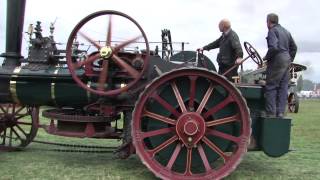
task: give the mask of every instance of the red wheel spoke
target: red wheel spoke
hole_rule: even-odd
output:
[[[24,106],[20,107],[14,114],[15,115],[13,116],[18,115],[18,113],[19,113],[26,107]]]
[[[210,171],[212,169],[209,163],[206,155],[201,144],[199,144],[197,150],[198,148],[198,151],[202,160],[204,166],[206,170],[206,171]]]
[[[94,40],[85,34],[79,31],[78,33],[85,39],[97,48],[98,50],[102,48],[102,46],[98,43],[96,43],[98,42]]]
[[[77,69],[84,65],[92,63],[99,58],[100,58],[100,54],[98,53],[95,54],[91,56],[90,56],[84,60],[83,61],[79,61],[73,64],[73,67]]]
[[[120,44],[115,47],[114,48],[114,53],[116,53],[128,45],[135,42],[143,36],[140,35],[136,37],[126,41]]]
[[[191,168],[192,162],[192,148],[187,148],[187,157],[186,166],[186,170],[184,174],[184,175],[188,176],[192,176]]]
[[[170,112],[177,118],[182,114],[178,112],[173,106],[168,103],[162,98],[157,94],[155,93],[152,94],[154,95],[150,96],[154,99],[166,109]]]
[[[189,103],[189,110],[194,109],[194,103],[196,91],[196,84],[197,76],[191,76],[189,77],[190,81],[190,88]]]
[[[174,128],[162,128],[162,129],[151,131],[146,132],[142,132],[142,137],[143,139],[149,137],[151,137],[159,135],[166,134],[172,132],[174,132]]]
[[[0,108],[4,114],[7,114],[7,112],[2,106],[1,104],[0,107]]]
[[[18,120],[24,117],[28,116],[28,114],[21,114],[23,115],[16,116],[15,119]]]
[[[185,105],[180,93],[178,88],[175,82],[171,82],[171,86],[174,92],[176,98],[180,107],[182,112],[187,112]]]
[[[241,140],[241,138],[227,134],[213,129],[207,129],[206,132],[207,135],[211,135],[219,137],[223,139],[225,139],[236,143],[237,145]]]
[[[9,146],[12,146],[12,141],[13,137],[12,139],[13,133],[12,132],[12,128],[10,128],[10,132],[9,135],[10,133],[9,138]]]
[[[136,78],[134,79],[138,78],[139,74],[139,72],[131,66],[128,64],[123,60],[119,57],[115,55],[113,55],[112,58],[118,66],[124,70],[126,70],[128,73],[129,74],[134,78]]]
[[[6,135],[7,129],[5,128],[3,132],[2,138],[3,136],[2,145],[5,145],[6,139]]]
[[[239,119],[239,114],[238,114],[224,118],[213,120],[206,122],[206,126],[208,127],[215,126],[228,123],[238,121]]]
[[[32,123],[24,122],[18,121],[17,124],[24,125],[32,126]]]
[[[224,162],[225,162],[227,161],[229,157],[218,147],[213,143],[205,136],[204,136],[202,140],[206,145],[207,145],[220,156],[223,158]]]
[[[215,113],[223,108],[230,103],[234,101],[232,97],[229,94],[229,96],[217,105],[210,109],[204,114],[204,118],[208,118],[211,115]]]
[[[11,128],[13,132],[17,137],[19,139],[22,141],[24,140],[20,137],[20,136],[15,130],[13,127]]]
[[[152,157],[156,156],[154,155],[159,152],[168,146],[173,143],[177,140],[178,140],[178,138],[176,135],[172,137],[161,144],[157,147],[153,149],[148,151],[148,152]]]
[[[100,90],[104,90],[105,88],[105,83],[107,79],[108,71],[108,60],[103,60],[102,69],[100,73],[98,84],[98,88],[96,89]]]
[[[155,113],[149,112],[151,111],[144,110],[143,115],[141,116],[145,116],[150,117],[157,120],[161,121],[168,124],[174,125],[176,124],[176,120],[169,118]]]
[[[106,42],[106,46],[111,46],[111,42],[112,30],[112,15],[110,15],[109,18],[109,20],[107,32]]]
[[[206,104],[212,93],[214,88],[212,84],[210,84],[210,85],[201,102],[196,112],[201,114],[202,111]]]
[[[15,111],[15,107],[17,106],[13,105],[12,109],[11,113],[12,111],[12,114],[16,114],[14,113]]]
[[[181,150],[181,145],[179,142],[176,146],[176,147],[169,161],[166,166],[168,169],[171,169],[179,154]]]
[[[9,110],[10,104],[7,104],[6,107],[6,112],[9,113]]]
[[[15,126],[24,134],[24,136],[28,137],[26,136],[28,136],[26,132],[18,125]]]

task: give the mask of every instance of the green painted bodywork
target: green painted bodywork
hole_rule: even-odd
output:
[[[251,128],[252,126],[252,134],[256,141],[257,145],[253,150],[262,150],[266,155],[274,157],[278,157],[288,152],[290,143],[291,122],[291,118],[282,118],[284,119],[277,118],[266,118],[262,117],[264,112],[265,102],[264,96],[263,87],[259,85],[253,85],[249,86],[239,85],[238,88],[246,100],[248,106],[250,110],[250,114],[252,123]]]
[[[72,78],[67,68],[63,67],[57,67],[44,70],[31,71],[31,70],[22,68],[19,72],[12,75],[10,79],[10,90],[12,97],[17,96],[13,99],[23,104],[41,105],[54,106],[63,107],[61,106],[77,107],[81,107],[93,101],[97,100],[97,96],[85,90],[77,85]],[[77,72],[80,74],[83,72]]]
[[[262,126],[260,141],[262,150],[269,156],[274,157],[279,157],[283,155],[289,151],[290,142],[291,120],[292,119],[286,118],[281,118],[283,119],[275,118],[261,118],[261,122]]]

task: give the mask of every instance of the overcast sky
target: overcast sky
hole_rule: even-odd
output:
[[[55,40],[59,42],[65,43],[73,27],[84,17],[91,13],[101,10],[115,10],[120,11],[132,17],[141,25],[145,32],[149,41],[161,41],[161,29],[170,29],[173,41],[182,42],[190,42],[185,47],[186,50],[194,50],[211,42],[220,36],[218,25],[219,21],[223,18],[231,19],[232,27],[238,34],[241,42],[248,41],[255,47],[263,57],[266,51],[266,42],[265,38],[267,33],[266,20],[266,15],[271,12],[278,13],[280,20],[280,24],[289,30],[294,38],[298,46],[298,52],[295,62],[307,65],[308,69],[304,74],[304,77],[316,82],[320,82],[320,40],[318,37],[320,30],[320,23],[316,20],[320,19],[319,6],[320,8],[320,1],[316,0],[261,0],[257,1],[247,0],[225,0],[221,1],[211,0],[163,0],[159,1],[145,0],[136,0],[134,1],[123,0],[27,0],[24,25],[25,30],[29,24],[35,24],[36,21],[42,21],[44,35],[48,35],[50,23],[56,21],[55,26]],[[5,34],[6,0],[0,0],[0,11],[1,15],[0,26],[0,53],[5,52]],[[216,64],[216,56],[217,50],[213,50],[204,53]],[[28,37],[23,38],[23,55],[26,55],[26,44]],[[253,66],[248,62],[243,66],[250,68]]]

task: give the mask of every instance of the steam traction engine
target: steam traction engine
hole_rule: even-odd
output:
[[[287,153],[289,148],[291,119],[262,118],[261,114],[264,109],[263,87],[258,84],[234,84],[214,72],[215,68],[209,59],[200,53],[189,51],[173,55],[170,59],[181,63],[164,60],[150,51],[147,38],[141,26],[133,19],[127,15],[116,11],[100,11],[87,16],[76,25],[69,37],[66,50],[59,50],[52,35],[43,37],[41,24],[37,23],[35,28],[31,26],[29,31],[30,39],[29,55],[25,60],[21,55],[21,41],[23,25],[25,0],[9,0],[7,4],[7,31],[6,52],[2,54],[4,62],[0,70],[0,150],[11,150],[23,148],[32,142],[37,133],[38,128],[43,128],[50,134],[71,137],[83,137],[109,139],[122,139],[123,143],[118,149],[123,159],[136,152],[144,164],[157,176],[164,179],[220,179],[231,173],[240,162],[247,150],[261,150],[270,156],[277,157]],[[42,124],[39,120],[39,109],[42,105],[52,107],[43,111],[41,115],[51,119],[50,124]],[[261,63],[257,53],[249,43],[245,45],[250,57]],[[123,128],[117,128],[111,123],[118,121],[120,114],[123,114]]]

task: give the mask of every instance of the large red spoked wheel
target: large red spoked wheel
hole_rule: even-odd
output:
[[[39,107],[33,107],[23,106],[16,104],[0,104],[0,150],[6,150],[10,151],[25,147],[33,140],[37,133],[38,128],[39,116]]]
[[[136,152],[146,166],[157,176],[163,179],[219,179],[224,177],[233,171],[240,162],[241,158],[245,154],[251,132],[251,122],[246,102],[242,97],[241,93],[227,80],[223,76],[203,69],[194,68],[190,69],[181,69],[172,71],[163,75],[151,83],[140,96],[133,113],[132,136]]]
[[[261,57],[257,51],[250,43],[246,42],[244,42],[244,46],[248,54],[251,58],[258,66],[258,68],[261,68],[263,65],[263,61]]]
[[[147,38],[141,26],[132,18],[127,15],[120,12],[107,10],[105,11],[100,11],[87,16],[76,25],[69,37],[67,45],[66,54],[67,62],[70,73],[78,85],[87,90],[96,94],[108,96],[116,95],[126,91],[138,82],[142,75],[148,67],[149,47]],[[125,48],[135,48],[133,53],[125,57],[121,56],[122,52],[126,51]],[[115,76],[123,77],[127,77],[117,85],[113,80]],[[89,56],[80,56],[76,53],[84,51],[88,52]],[[137,48],[144,50],[144,53],[136,53]],[[117,27],[114,27],[114,20],[118,21]],[[93,47],[93,49],[88,48],[88,46]],[[89,45],[84,44],[89,43]]]

